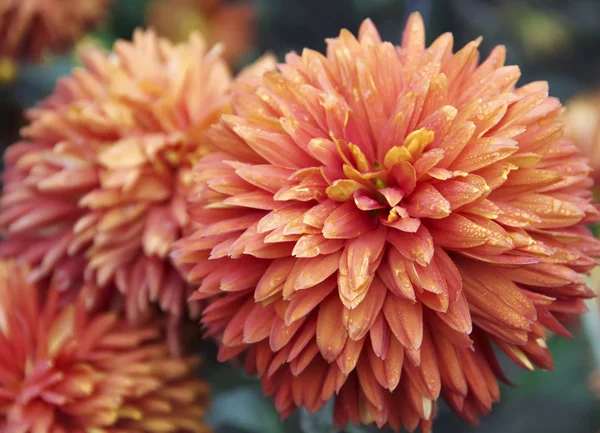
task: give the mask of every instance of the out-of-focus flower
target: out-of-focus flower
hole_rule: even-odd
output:
[[[211,431],[202,421],[208,394],[207,384],[194,376],[198,360],[193,358],[170,358],[164,339],[164,328],[157,324],[139,327],[132,327],[112,313],[89,317],[81,296],[76,302],[59,307],[58,292],[51,288],[43,293],[36,287],[27,283],[25,270],[9,262],[0,262],[0,381],[0,423],[4,433],[53,433],[92,432],[120,433],[135,432],[186,432],[201,433]]]
[[[199,35],[193,35],[186,44],[174,45],[150,32],[137,31],[132,42],[117,42],[112,55],[93,48],[82,56],[85,68],[76,68],[72,75],[60,81],[53,95],[28,113],[31,123],[22,130],[23,141],[12,145],[5,154],[4,192],[1,201],[0,224],[6,238],[0,249],[4,255],[17,256],[32,266],[32,280],[37,281],[53,274],[62,291],[78,285],[81,278],[102,288],[116,284],[125,295],[128,316],[134,319],[144,313],[150,302],[157,302],[163,310],[180,316],[185,307],[188,287],[168,257],[171,245],[181,234],[188,222],[186,199],[192,164],[210,150],[204,136],[205,131],[230,104],[229,90],[231,75],[218,50],[207,52],[205,44]]]
[[[566,124],[565,129],[565,135],[572,139],[579,148],[584,156],[588,157],[590,161],[590,165],[593,171],[592,176],[597,184],[600,179],[600,93],[576,97],[567,104],[563,117]]]
[[[0,57],[0,85],[12,82],[15,78],[17,73],[17,67],[15,61],[8,57]]]
[[[111,0],[90,0],[82,1],[60,0],[0,0],[0,55],[7,56],[17,59],[29,59],[38,61],[47,53],[62,53],[69,49],[76,41],[80,37],[100,20],[105,12]]]
[[[252,4],[248,2],[229,3],[223,0],[154,0],[148,5],[147,14],[148,25],[156,29],[159,34],[166,37],[175,42],[186,40],[192,32],[198,31],[204,36],[210,45],[222,43],[224,48],[224,56],[228,62],[234,64],[251,49],[255,41],[255,12]]]
[[[504,66],[505,48],[497,47],[479,64],[478,39],[452,54],[452,35],[444,34],[426,49],[423,23],[419,15],[411,15],[400,48],[382,41],[371,21],[364,22],[357,38],[345,30],[329,41],[326,56],[311,50],[289,54],[278,72],[266,72],[260,84],[233,98],[233,115],[224,115],[208,134],[218,150],[197,163],[191,218],[205,224],[180,242],[173,254],[191,281],[200,284],[194,298],[210,300],[202,318],[208,334],[219,339],[221,361],[245,352],[248,371],[257,373],[283,416],[300,405],[316,411],[335,393],[335,418],[340,427],[351,421],[429,431],[439,394],[466,420],[475,423],[500,397],[496,378],[503,378],[490,343],[494,343],[523,368],[553,368],[544,328],[568,336],[559,319],[585,310],[584,299],[593,295],[580,274],[594,267],[600,246],[583,225],[599,218],[591,202],[589,166],[571,142],[562,138],[561,103],[548,95],[547,83],[538,82],[515,88],[520,72],[517,66]]]
[[[600,341],[599,333],[600,331],[598,318],[600,314],[600,299],[597,297],[600,296],[600,266],[598,266],[592,270],[589,276],[589,286],[595,291],[597,298],[591,302],[587,303],[591,306],[590,311],[583,321],[584,328],[589,339],[592,352],[595,370],[590,375],[590,387],[598,399],[600,399]],[[596,311],[592,310],[593,307]]]
[[[507,17],[505,19],[514,26],[514,31],[519,37],[519,41],[531,56],[550,56],[563,52],[573,44],[573,34],[560,15],[555,14],[550,11],[528,6],[524,3],[516,3],[507,2],[505,5]]]
[[[97,36],[92,34],[89,34],[79,40],[73,49],[72,58],[75,63],[81,63],[82,56],[85,56],[85,53],[89,51],[94,49],[99,50],[106,49],[110,49],[102,39]]]

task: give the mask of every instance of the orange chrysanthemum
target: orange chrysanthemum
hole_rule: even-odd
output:
[[[220,359],[229,359],[245,351],[248,371],[257,373],[283,416],[300,405],[316,411],[335,393],[335,417],[341,427],[349,421],[429,430],[439,394],[468,421],[475,422],[500,398],[496,377],[502,378],[490,341],[496,344],[522,367],[553,367],[545,342],[545,328],[567,335],[558,318],[585,310],[583,299],[592,295],[579,273],[594,267],[600,247],[582,224],[597,219],[599,213],[590,202],[588,166],[572,143],[562,138],[559,101],[548,97],[547,83],[533,83],[516,89],[520,69],[504,65],[505,49],[499,46],[480,64],[477,39],[453,55],[451,34],[444,34],[426,49],[423,23],[419,15],[411,15],[400,48],[382,41],[370,20],[363,23],[357,40],[346,30],[329,42],[326,57],[312,50],[289,54],[278,72],[267,72],[258,86],[233,97],[233,115],[224,115],[208,134],[218,150],[196,166],[197,189],[190,213],[203,227],[181,241],[174,254],[192,282],[201,283],[194,297],[210,300],[202,319],[208,333],[221,341]]]
[[[255,15],[254,6],[248,2],[239,2],[233,3],[221,0],[154,0],[149,5],[147,11],[147,20],[149,25],[157,30],[159,34],[177,42],[187,39],[192,32],[199,30],[211,45],[223,43],[223,56],[232,64],[238,62],[252,47],[255,41],[255,31],[254,27]]]
[[[91,317],[86,312],[84,297],[59,309],[57,290],[49,289],[45,298],[37,288],[27,283],[25,270],[9,262],[0,262],[0,381],[0,430],[4,433],[78,433],[89,432],[126,433],[153,432],[202,433],[211,431],[202,421],[207,399],[207,384],[194,376],[198,360],[193,358],[171,359],[164,337],[164,328],[156,324],[135,328],[122,321],[113,312]]]
[[[563,119],[566,123],[565,130],[565,135],[571,139],[580,149],[581,153],[589,158],[591,167],[593,171],[592,176],[597,186],[599,185],[600,177],[600,93],[578,96],[572,100],[567,104]]]
[[[100,20],[111,0],[89,0],[83,1],[61,0],[0,0],[0,56],[8,56],[19,59],[24,58],[38,60],[47,52],[62,53],[71,47],[77,39]]]
[[[86,281],[102,287],[110,287],[113,281],[126,296],[128,316],[135,318],[147,309],[150,300],[158,302],[163,309],[179,316],[185,306],[187,286],[168,257],[171,245],[181,234],[188,221],[185,204],[192,163],[209,151],[204,136],[205,131],[229,105],[230,73],[218,50],[206,52],[204,40],[194,34],[187,44],[173,45],[149,32],[137,31],[132,42],[117,42],[111,55],[94,48],[82,55],[85,68],[77,70],[59,83],[53,95],[29,113],[31,124],[22,130],[23,141],[12,145],[5,154],[4,193],[1,200],[0,224],[7,239],[0,249],[6,255],[15,255],[32,265],[32,281],[54,274],[62,289],[78,285],[84,270]]]

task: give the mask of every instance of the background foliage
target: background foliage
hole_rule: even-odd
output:
[[[343,26],[355,32],[364,17],[371,17],[386,40],[398,41],[405,18],[410,11],[420,10],[427,24],[429,41],[446,30],[454,33],[457,47],[480,35],[485,36],[481,51],[486,55],[494,45],[503,44],[508,48],[508,63],[521,65],[523,81],[546,80],[550,82],[551,92],[565,101],[576,94],[593,89],[600,84],[600,57],[598,50],[600,43],[600,1],[596,0],[324,0],[255,0],[257,43],[239,62],[238,67],[267,50],[274,51],[281,59],[289,50],[300,50],[305,46],[323,51],[326,37],[335,36]],[[593,363],[588,341],[575,323],[575,341],[551,338],[550,345],[555,358],[555,372],[525,372],[507,362],[505,369],[518,388],[502,387],[502,401],[478,429],[466,425],[446,408],[440,406],[435,431],[447,433],[477,432],[482,433],[556,433],[561,432],[594,433],[600,430],[600,405],[591,390],[589,378]],[[218,433],[332,433],[331,418],[327,409],[313,415],[300,411],[281,423],[272,403],[263,397],[257,382],[231,366],[218,364],[214,359],[214,348],[207,343],[208,356],[203,373],[212,385],[214,398],[209,419]],[[18,129],[23,123],[23,109],[36,103],[51,91],[57,78],[68,73],[78,60],[76,51],[62,57],[49,58],[41,65],[21,64],[14,79],[0,81],[0,146],[4,147],[18,139]],[[144,26],[148,0],[117,0],[104,24],[79,44],[98,43],[109,48],[117,38],[130,38],[135,27]],[[371,431],[365,428],[348,428],[347,433]]]

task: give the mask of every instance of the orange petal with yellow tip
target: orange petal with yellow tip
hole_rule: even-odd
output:
[[[546,338],[531,334],[529,339],[526,345],[521,347],[521,349],[526,355],[529,360],[536,366],[544,370],[554,370],[554,363],[545,339]]]
[[[498,340],[494,339],[494,342],[496,342],[502,351],[518,365],[523,368],[534,372],[535,367],[524,351],[519,346],[513,345],[502,340]]]
[[[406,397],[407,402],[404,404],[409,404],[410,406],[417,416],[416,416],[414,429],[420,420],[421,419],[431,416],[432,403],[430,398],[423,394],[422,385],[420,387],[413,382],[413,380],[406,375],[401,383],[404,392],[403,393]],[[409,430],[411,426],[404,426]],[[402,418],[406,418],[405,414]]]
[[[384,160],[384,165],[389,171],[398,164],[407,162],[409,163],[413,161],[412,156],[408,149],[404,146],[397,145],[391,148],[386,154]]]
[[[411,155],[415,158],[420,155],[427,146],[434,140],[435,136],[435,132],[429,129],[425,128],[420,129],[412,132],[407,136],[405,140],[404,145]]]
[[[337,180],[330,186],[325,191],[328,197],[333,200],[339,202],[343,202],[348,200],[353,196],[354,192],[364,187],[363,185],[353,180],[349,179],[340,179],[342,180]]]

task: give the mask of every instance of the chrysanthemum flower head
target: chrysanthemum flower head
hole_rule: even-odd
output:
[[[593,171],[592,176],[597,186],[600,179],[600,92],[581,95],[576,97],[567,104],[563,117],[566,124],[565,129],[565,135],[571,139],[579,148],[582,154],[589,158],[589,163]]]
[[[357,38],[345,30],[329,41],[326,56],[311,50],[289,54],[278,72],[267,72],[259,84],[233,96],[233,115],[224,115],[208,134],[218,150],[198,163],[192,218],[206,224],[180,242],[174,254],[191,281],[199,284],[195,297],[210,300],[202,320],[209,334],[221,340],[220,359],[228,359],[245,351],[248,371],[257,373],[283,416],[301,405],[314,412],[335,394],[335,420],[343,427],[348,421],[429,430],[439,394],[466,419],[474,423],[500,398],[496,377],[502,377],[491,345],[492,341],[524,368],[552,368],[545,328],[567,335],[559,320],[563,315],[584,311],[583,299],[592,295],[579,273],[594,267],[600,248],[583,225],[599,215],[590,201],[588,166],[572,143],[563,139],[559,100],[548,97],[548,84],[539,82],[517,87],[519,68],[504,65],[505,48],[497,47],[480,63],[477,39],[453,54],[451,34],[444,34],[427,48],[421,16],[412,14],[399,47],[382,41],[371,21],[364,21]]]
[[[96,24],[102,17],[111,0],[90,0],[82,1],[60,0],[0,0],[0,55],[20,59],[40,60],[45,53],[62,53],[71,47],[79,37]]]
[[[2,431],[8,433],[73,433],[92,432],[121,433],[144,432],[202,433],[211,431],[202,421],[207,399],[207,384],[196,377],[197,358],[171,358],[164,337],[164,327],[156,323],[134,328],[112,313],[89,316],[82,296],[75,303],[59,306],[58,292],[52,288],[43,292],[26,281],[26,270],[4,260],[0,265],[0,391],[0,423]]]
[[[207,52],[203,39],[194,34],[186,44],[173,45],[149,32],[136,31],[132,42],[118,41],[110,55],[94,48],[83,55],[84,66],[62,80],[49,98],[28,113],[31,123],[22,130],[23,141],[12,145],[5,154],[4,193],[1,200],[0,224],[7,239],[1,249],[4,254],[15,255],[32,266],[32,281],[53,275],[63,290],[79,282],[85,269],[85,280],[103,288],[115,283],[126,296],[128,314],[132,317],[139,316],[153,300],[165,310],[180,316],[185,305],[186,285],[168,257],[171,245],[181,234],[188,222],[185,203],[192,164],[209,150],[203,133],[229,106],[230,73],[217,48]]]

